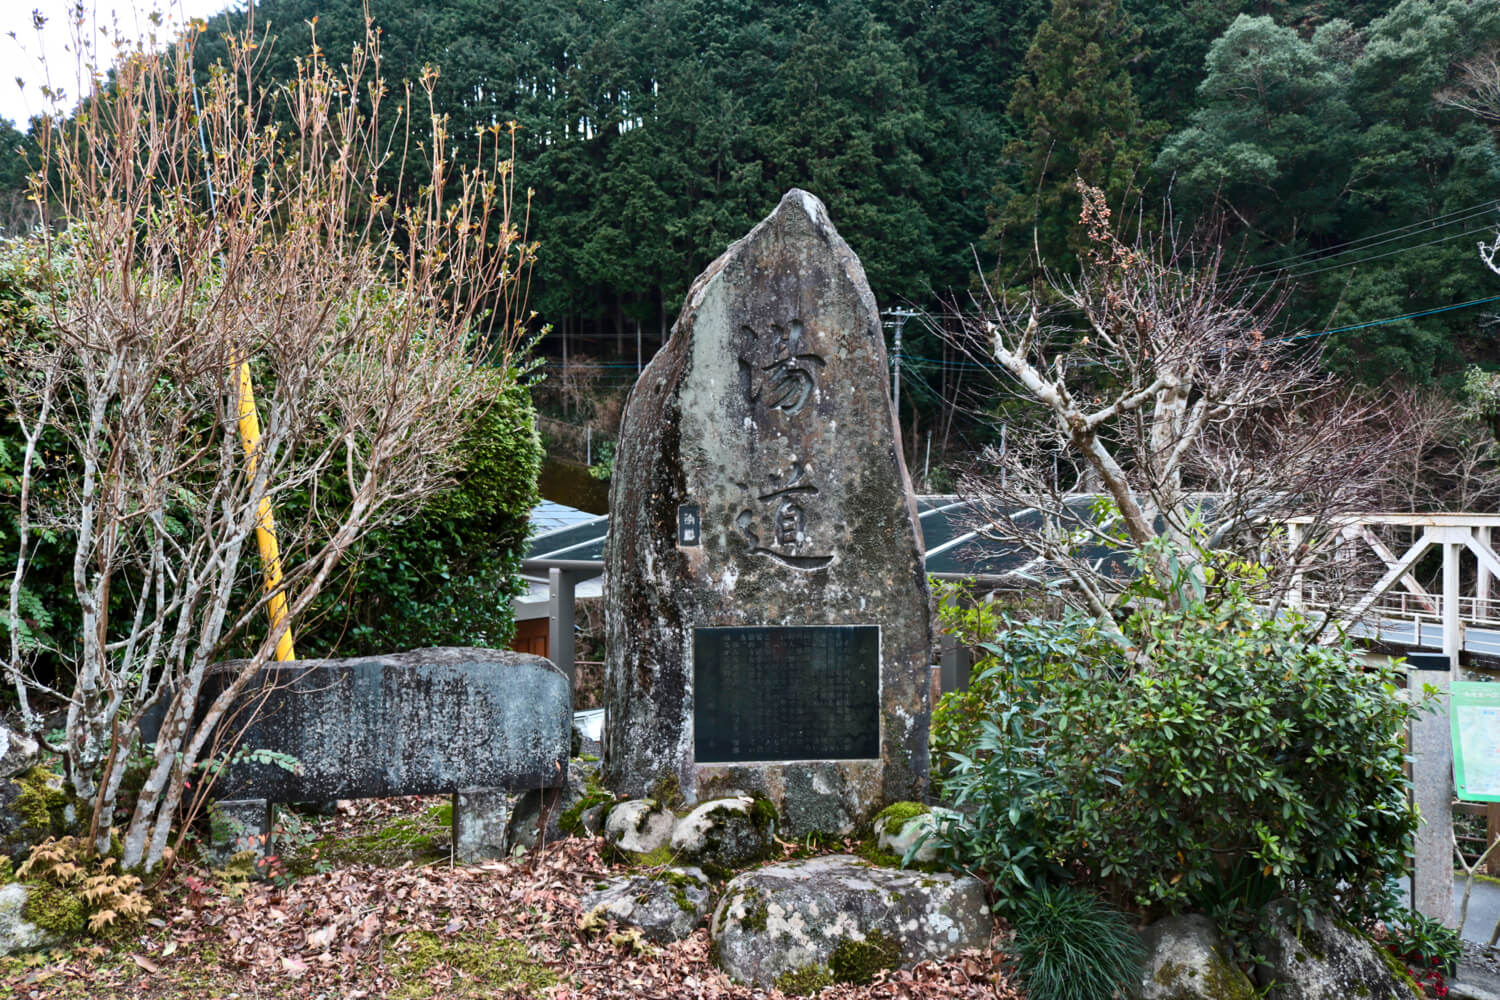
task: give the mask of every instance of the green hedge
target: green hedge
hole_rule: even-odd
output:
[[[498,400],[475,424],[463,445],[466,458],[455,488],[436,497],[413,516],[367,535],[340,586],[328,587],[310,624],[303,624],[296,637],[299,656],[362,655],[439,645],[507,646],[515,630],[510,599],[524,588],[518,575],[532,508],[538,501],[537,483],[543,456],[528,388],[510,373],[507,384],[497,386]]]

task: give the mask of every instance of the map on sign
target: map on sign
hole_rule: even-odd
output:
[[[1454,682],[1451,686],[1451,724],[1456,788],[1458,797],[1465,801],[1500,802],[1500,683]]]

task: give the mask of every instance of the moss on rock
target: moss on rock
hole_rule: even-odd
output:
[[[421,815],[401,817],[370,833],[357,836],[328,836],[316,842],[310,850],[289,853],[288,868],[296,875],[310,870],[313,857],[339,865],[364,864],[392,868],[409,861],[420,863],[448,858],[452,836],[452,803],[444,803],[427,808]]]
[[[81,814],[77,801],[64,785],[62,777],[38,764],[23,773],[0,783],[0,839],[0,852],[14,859],[21,859],[30,847],[51,838],[64,836],[69,833]]]
[[[676,809],[686,805],[686,800],[681,790],[680,782],[676,774],[666,774],[657,778],[647,792],[647,796],[655,800],[670,809]]]
[[[601,806],[614,802],[614,796],[606,792],[587,792],[560,815],[558,823],[560,831],[570,835],[580,835],[583,831],[582,815],[596,806]]]
[[[834,984],[835,980],[827,967],[815,963],[796,970],[786,972],[777,977],[774,984],[776,989],[791,995],[809,996],[819,992],[823,989]]]
[[[27,892],[26,903],[22,910],[23,918],[37,927],[63,938],[75,938],[81,936],[86,929],[89,910],[87,903],[78,893],[50,883],[28,881],[26,885]]]
[[[920,803],[909,801],[902,801],[890,804],[876,816],[872,825],[876,832],[883,831],[890,836],[898,835],[904,827],[911,819],[929,812],[929,807]]]
[[[836,981],[857,985],[869,984],[876,972],[898,966],[901,961],[901,949],[898,940],[875,929],[862,940],[846,939],[835,947],[829,958],[829,969]]]

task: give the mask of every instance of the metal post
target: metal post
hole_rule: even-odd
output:
[[[1452,754],[1449,693],[1451,679],[1456,676],[1462,640],[1459,617],[1459,559],[1468,530],[1440,527],[1427,530],[1436,533],[1443,549],[1441,614],[1443,654],[1432,669],[1412,670],[1410,683],[1413,699],[1421,699],[1430,689],[1433,697],[1411,723],[1413,799],[1422,817],[1415,837],[1413,857],[1413,907],[1421,913],[1450,927],[1454,925],[1452,899]],[[1424,658],[1415,653],[1410,659],[1414,662]]]
[[[1287,543],[1290,557],[1293,561],[1294,571],[1289,582],[1287,605],[1290,609],[1300,611],[1304,608],[1303,591],[1303,575],[1300,562],[1301,556],[1300,550],[1303,539],[1303,527],[1298,524],[1287,524]]]
[[[924,468],[922,480],[923,484],[923,490],[927,489],[926,485],[929,477],[930,466],[931,444],[932,433],[930,430],[927,434],[925,458],[924,459]]]
[[[1491,618],[1488,607],[1492,576],[1482,559],[1479,563],[1476,579],[1475,620],[1487,620]],[[1474,528],[1477,543],[1487,551],[1492,551],[1492,529],[1488,526]]]
[[[566,674],[571,686],[575,681],[575,592],[578,574],[552,567],[549,571],[549,613],[548,658]]]
[[[1451,678],[1457,676],[1459,664],[1459,652],[1462,647],[1462,621],[1460,615],[1460,556],[1464,549],[1464,545],[1445,541],[1443,548],[1443,595],[1442,599],[1443,653],[1449,657]]]

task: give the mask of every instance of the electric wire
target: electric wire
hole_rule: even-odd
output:
[[[1476,205],[1435,216],[1402,226],[1374,233],[1328,247],[1308,250],[1290,256],[1245,267],[1238,272],[1250,278],[1268,270],[1286,270],[1304,257],[1325,258],[1365,249],[1416,235],[1406,230],[1426,231],[1460,223],[1491,211],[1500,211],[1500,203],[1492,199]],[[1390,237],[1383,240],[1378,237]]]

